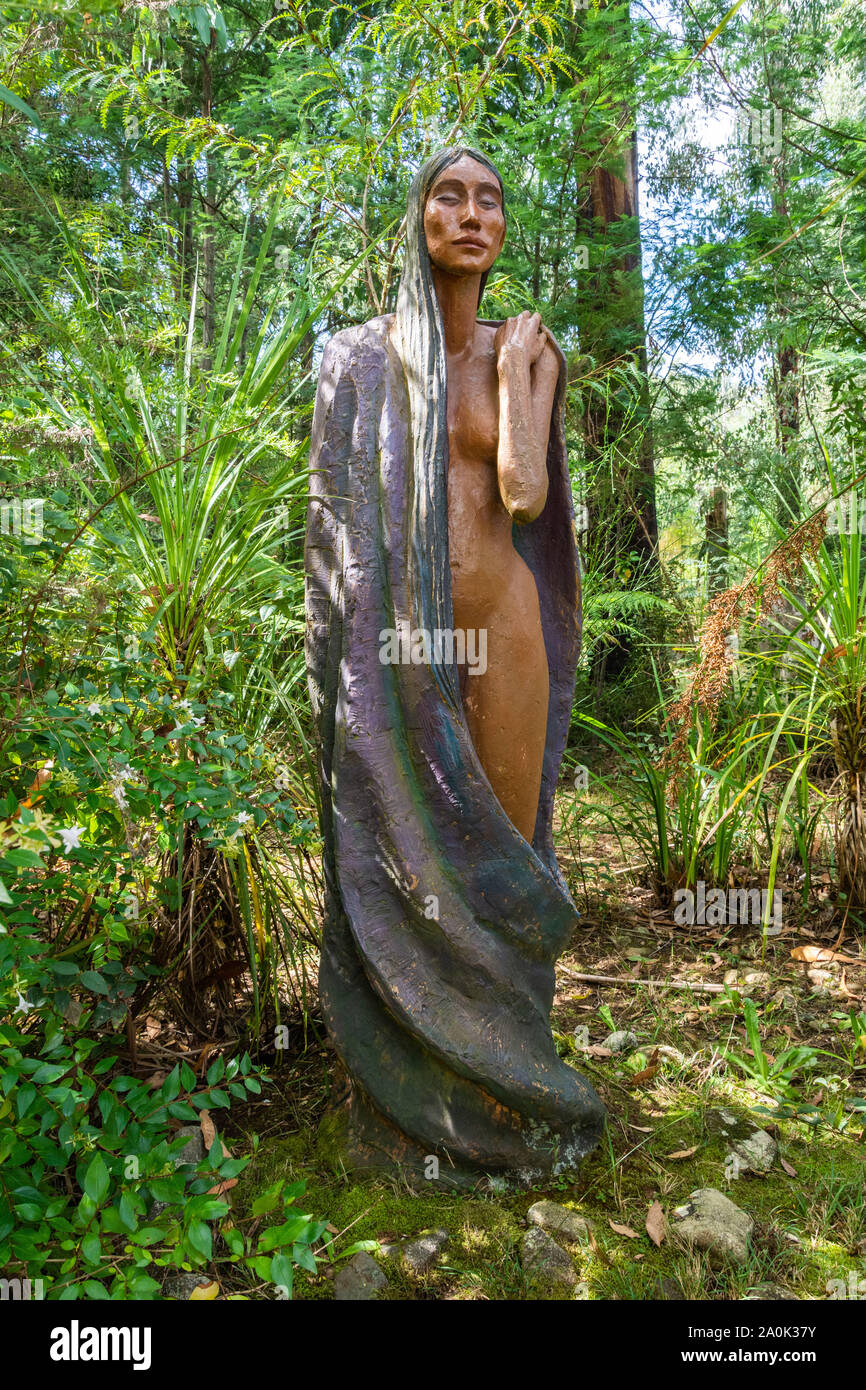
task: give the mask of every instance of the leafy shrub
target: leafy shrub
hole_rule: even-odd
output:
[[[259,1093],[266,1078],[247,1056],[213,1061],[202,1085],[190,1065],[180,1062],[164,1077],[144,1080],[124,1072],[113,1031],[126,1015],[132,995],[156,972],[118,957],[118,943],[105,936],[56,951],[44,941],[34,889],[36,868],[50,885],[43,860],[55,837],[44,815],[26,807],[15,824],[19,847],[7,849],[0,862],[5,887],[0,937],[0,1263],[4,1278],[42,1279],[47,1298],[152,1299],[160,1295],[160,1274],[171,1268],[202,1269],[225,1260],[278,1287],[281,1297],[291,1296],[293,1266],[317,1267],[312,1248],[327,1224],[293,1211],[303,1183],[277,1192],[268,1210],[280,1209],[280,1220],[248,1236],[230,1222],[226,1193],[251,1159],[228,1157],[216,1136],[201,1164],[176,1166],[175,1157],[187,1141],[175,1135],[173,1125],[200,1122],[202,1110],[228,1111],[232,1103]]]

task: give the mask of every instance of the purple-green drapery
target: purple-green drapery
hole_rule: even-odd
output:
[[[556,1053],[549,1022],[556,962],[578,918],[554,854],[552,828],[554,790],[567,735],[580,637],[580,588],[571,496],[561,419],[565,372],[562,360],[548,449],[549,493],[544,511],[534,522],[514,528],[514,543],[536,578],[550,677],[548,728],[537,822],[532,847],[512,825],[486,780],[463,717],[457,668],[446,660],[391,665],[379,659],[385,631],[452,630],[446,475],[426,477],[420,451],[412,449],[406,376],[386,316],[335,335],[324,350],[313,425],[305,560],[308,677],[319,738],[326,901],[319,989],[327,1026],[348,1078],[343,1103],[347,1161],[374,1166],[396,1161],[430,1176],[429,1155],[438,1157],[441,1180],[464,1184],[484,1174],[508,1174],[527,1184],[572,1165],[599,1141],[605,1111],[592,1087]]]

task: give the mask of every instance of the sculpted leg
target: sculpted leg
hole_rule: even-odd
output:
[[[521,561],[501,606],[487,617],[487,668],[484,674],[468,674],[463,684],[465,714],[475,748],[492,788],[508,817],[528,842],[532,840],[537,813],[547,728],[549,677],[536,585],[529,568]]]

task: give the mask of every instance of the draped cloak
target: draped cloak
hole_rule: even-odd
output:
[[[430,1176],[429,1156],[439,1158],[441,1179],[459,1186],[497,1172],[529,1184],[572,1165],[599,1140],[605,1112],[593,1088],[556,1053],[549,1020],[554,990],[554,965],[578,918],[555,857],[552,835],[554,791],[569,724],[580,635],[580,581],[562,419],[565,366],[562,354],[547,457],[549,488],[545,508],[534,522],[514,527],[514,544],[536,579],[550,679],[548,722],[537,821],[532,845],[514,828],[485,777],[463,715],[457,667],[434,648],[431,660],[391,662],[380,659],[387,632],[449,631],[453,625],[448,540],[447,471],[434,475],[413,445],[406,374],[390,335],[392,314],[340,332],[328,342],[322,361],[312,431],[305,559],[307,677],[319,741],[325,902],[319,991],[327,1028],[345,1070],[343,1152],[348,1166],[394,1166]]]

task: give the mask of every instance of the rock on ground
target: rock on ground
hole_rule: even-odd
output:
[[[716,1188],[703,1188],[692,1192],[688,1202],[671,1213],[674,1228],[685,1241],[708,1253],[711,1265],[718,1267],[726,1263],[735,1264],[745,1260],[748,1252],[748,1242],[754,1228],[753,1219]]]
[[[164,1299],[188,1301],[197,1285],[208,1283],[210,1278],[205,1271],[192,1272],[176,1271],[167,1276],[163,1284],[162,1291]]]
[[[765,1300],[786,1301],[800,1301],[799,1296],[775,1284],[769,1283],[764,1283],[755,1287],[742,1301],[761,1301]]]
[[[412,1274],[419,1276],[425,1274],[435,1263],[442,1249],[450,1238],[448,1231],[440,1228],[424,1231],[414,1240],[380,1245],[381,1254],[388,1260],[401,1260]]]
[[[734,1158],[740,1171],[767,1172],[772,1168],[777,1152],[777,1146],[774,1140],[766,1131],[756,1130],[747,1138],[739,1141],[733,1146],[730,1157]]]
[[[175,1169],[186,1164],[196,1165],[204,1159],[206,1151],[200,1126],[196,1125],[189,1125],[179,1128],[171,1138],[175,1139],[182,1137],[187,1140],[186,1145],[172,1158]],[[167,1209],[168,1203],[161,1201],[155,1201],[149,1210],[149,1220],[154,1219]]]
[[[402,1247],[403,1260],[411,1272],[417,1275],[425,1274],[435,1263],[442,1249],[449,1239],[449,1234],[444,1228],[424,1232],[417,1239]]]
[[[729,1161],[733,1161],[738,1171],[766,1172],[772,1167],[777,1151],[775,1140],[765,1131],[759,1128],[751,1121],[727,1108],[708,1111],[706,1122],[709,1129],[730,1141]]]
[[[770,976],[768,972],[760,970],[739,970],[735,968],[727,971],[722,979],[726,986],[736,988],[741,992],[745,990],[757,988],[769,984]]]
[[[555,1202],[548,1200],[541,1200],[530,1207],[527,1213],[527,1219],[529,1223],[551,1234],[572,1241],[577,1241],[588,1235],[592,1222]]]
[[[187,1139],[185,1146],[174,1156],[173,1161],[175,1168],[185,1164],[197,1164],[205,1158],[205,1148],[200,1125],[189,1125],[181,1128],[172,1136],[173,1140],[182,1137]]]
[[[569,1255],[539,1227],[533,1226],[524,1234],[521,1244],[521,1259],[524,1270],[533,1283],[549,1288],[564,1285],[572,1288],[578,1284],[578,1277]]]
[[[334,1296],[336,1300],[368,1301],[377,1299],[380,1291],[388,1285],[386,1277],[373,1258],[367,1252],[359,1252],[339,1271],[334,1280]]]
[[[617,1030],[606,1037],[601,1045],[613,1053],[634,1051],[639,1045],[639,1040],[633,1032],[626,1030]]]
[[[685,1301],[685,1296],[679,1284],[673,1279],[669,1277],[660,1277],[657,1281],[651,1296],[654,1301]]]

